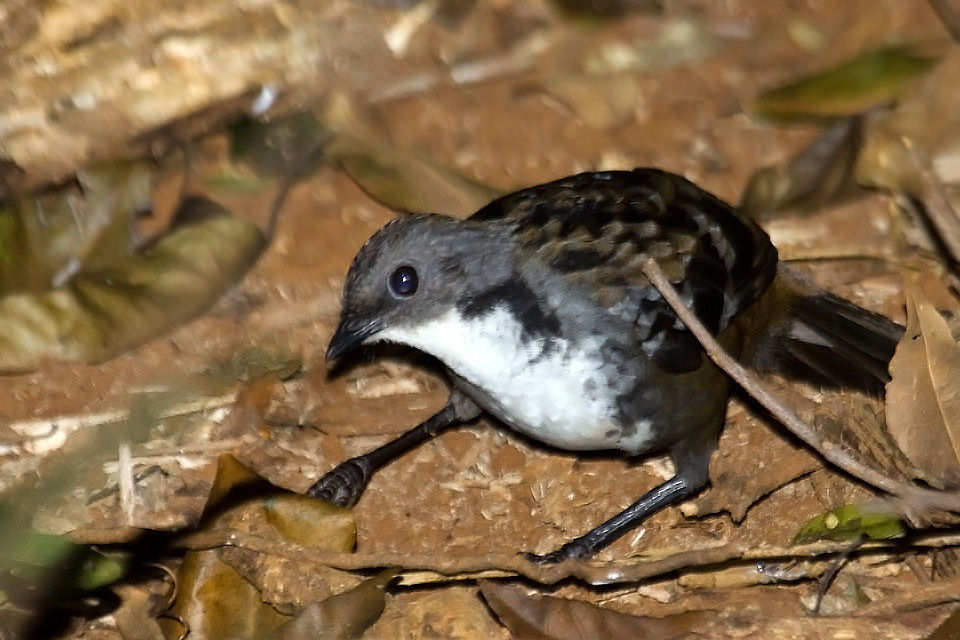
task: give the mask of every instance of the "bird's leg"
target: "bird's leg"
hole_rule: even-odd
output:
[[[543,564],[561,562],[570,559],[579,559],[586,558],[610,544],[650,516],[666,507],[680,502],[700,492],[708,482],[708,464],[712,447],[693,456],[672,454],[678,470],[675,476],[644,494],[641,498],[621,512],[585,534],[565,544],[556,550],[544,555],[529,553],[522,554],[529,560]]]
[[[478,417],[481,412],[478,406],[457,390],[454,390],[444,408],[401,436],[365,454],[344,461],[320,478],[307,490],[306,495],[340,506],[347,507],[353,506],[358,500],[374,472],[391,461],[448,428]]]
[[[700,489],[692,489],[681,475],[677,475],[651,490],[626,509],[585,534],[569,542],[552,552],[542,555],[528,553],[522,554],[529,560],[543,564],[560,562],[570,559],[586,558],[608,545],[631,529],[637,524],[658,511],[695,494]]]

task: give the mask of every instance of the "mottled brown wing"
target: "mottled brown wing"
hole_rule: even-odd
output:
[[[509,224],[518,247],[530,259],[540,260],[567,280],[571,286],[582,287],[599,305],[620,310],[634,319],[641,345],[662,367],[675,372],[694,370],[702,363],[700,347],[640,270],[646,258],[654,258],[701,320],[713,332],[721,330],[765,291],[776,273],[777,254],[767,235],[757,224],[726,203],[681,177],[655,168],[620,171],[584,173],[512,193],[490,203],[470,218],[476,221],[501,219]]]

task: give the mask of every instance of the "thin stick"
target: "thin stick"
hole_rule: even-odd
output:
[[[820,578],[818,588],[816,599],[812,612],[815,615],[819,615],[823,599],[830,587],[833,581],[839,573],[843,566],[850,558],[862,545],[867,539],[865,535],[860,535],[856,540],[852,542],[848,548],[834,559],[829,568]]]
[[[909,611],[916,611],[943,604],[957,602],[960,598],[960,578],[954,577],[945,581],[919,585],[895,593],[878,600],[858,606],[854,613],[858,618],[869,617],[883,617],[894,616]],[[822,614],[822,617],[842,617],[850,613],[839,613],[833,614]]]
[[[701,344],[712,361],[725,372],[775,417],[791,432],[836,467],[874,487],[908,501],[913,509],[942,509],[960,513],[960,492],[924,489],[889,477],[854,458],[836,444],[822,441],[814,429],[763,386],[758,377],[725,352],[685,303],[653,259],[644,262],[643,272]]]
[[[118,453],[118,481],[121,510],[124,516],[124,525],[135,526],[135,504],[136,500],[135,483],[130,445],[128,441],[123,441],[119,444]]]
[[[290,558],[302,562],[312,562],[334,568],[349,571],[396,566],[406,571],[430,571],[447,576],[472,577],[494,571],[519,575],[543,584],[552,584],[573,577],[592,585],[607,585],[631,583],[693,567],[707,567],[733,561],[765,561],[841,554],[849,548],[849,543],[825,541],[785,548],[770,547],[750,548],[733,544],[676,553],[658,558],[635,558],[614,562],[569,560],[555,565],[542,565],[528,561],[518,554],[497,553],[471,556],[457,556],[446,552],[433,554],[384,553],[356,553],[331,551],[268,538],[234,530],[213,530],[185,534],[171,543],[176,547],[197,550],[225,547],[236,547],[276,557]],[[914,538],[909,541],[867,541],[857,552],[862,555],[900,553],[906,548],[960,546],[960,535],[936,535]],[[71,540],[105,539],[104,533],[93,531],[71,533]]]

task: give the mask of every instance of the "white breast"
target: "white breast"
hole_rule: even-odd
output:
[[[533,438],[561,448],[579,450],[610,448],[616,446],[620,436],[620,428],[614,417],[613,395],[607,390],[595,339],[588,339],[577,345],[566,340],[552,341],[546,351],[543,339],[530,342],[522,340],[522,327],[507,309],[499,306],[485,315],[465,319],[454,309],[435,319],[415,327],[401,327],[384,330],[372,338],[376,341],[383,340],[405,344],[435,356],[457,374],[484,392],[500,406],[493,409],[501,420]]]

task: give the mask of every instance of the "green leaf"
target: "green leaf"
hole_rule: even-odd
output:
[[[80,572],[75,583],[81,589],[90,590],[111,584],[119,580],[126,575],[129,566],[126,559],[112,556],[107,556],[86,548]]]
[[[92,590],[115,582],[126,574],[128,567],[126,560],[116,557],[106,556],[85,546],[73,544],[63,536],[42,534],[31,531],[5,532],[4,539],[0,545],[0,568],[15,569],[18,577],[30,581],[41,581],[47,579],[51,571],[66,573],[66,585],[85,590]]]
[[[902,536],[906,530],[906,525],[898,514],[869,508],[859,505],[845,505],[813,518],[802,526],[793,539],[793,544],[804,544],[820,540],[849,541],[865,536],[871,539],[887,539]]]
[[[875,106],[888,103],[897,99],[911,82],[927,73],[938,63],[939,57],[919,52],[919,48],[906,46],[892,46],[869,51],[832,69],[805,77],[764,93],[750,106],[750,111],[760,117],[782,122],[821,121],[863,113]]]
[[[65,557],[74,551],[76,546],[64,537],[53,535],[41,534],[30,531],[21,531],[17,532],[7,532],[0,547],[0,558],[5,562],[10,561],[38,567],[51,567],[62,563]]]

